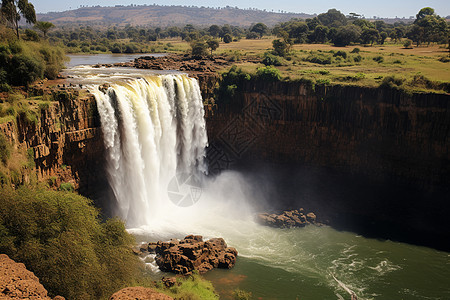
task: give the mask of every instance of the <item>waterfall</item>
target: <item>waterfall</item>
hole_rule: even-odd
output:
[[[184,75],[161,75],[129,80],[111,85],[106,91],[100,91],[98,86],[92,89],[98,106],[106,152],[106,170],[108,179],[117,201],[117,215],[124,219],[128,227],[136,227],[150,224],[151,220],[175,204],[170,201],[167,192],[168,183],[178,174],[199,174],[207,172],[204,160],[207,139],[202,98],[197,81]]]

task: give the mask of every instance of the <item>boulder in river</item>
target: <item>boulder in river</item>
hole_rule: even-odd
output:
[[[181,240],[173,239],[167,242],[159,241],[155,243],[149,243],[147,249],[148,253],[156,253],[156,262],[161,270],[167,272],[172,272],[178,274],[189,274],[195,270],[202,274],[214,268],[222,268],[229,269],[233,267],[236,261],[237,251],[234,247],[228,247],[223,238],[214,238],[204,241],[202,236],[196,235],[190,235]]]
[[[279,214],[275,214],[262,213],[257,215],[257,222],[263,225],[280,228],[303,227],[309,224],[318,224],[316,221],[316,215],[312,212],[305,214],[303,207],[297,210],[284,211]]]

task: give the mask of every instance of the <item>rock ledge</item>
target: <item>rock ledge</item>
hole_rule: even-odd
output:
[[[206,272],[214,268],[219,268],[230,269],[235,265],[236,259],[238,253],[236,249],[232,247],[228,247],[223,238],[213,238],[203,242],[203,236],[195,235],[190,235],[181,240],[172,239],[168,242],[159,241],[155,243],[153,242],[140,247],[140,252],[156,253],[156,262],[161,270],[167,272],[172,272],[178,274],[189,274],[196,270],[201,274]]]

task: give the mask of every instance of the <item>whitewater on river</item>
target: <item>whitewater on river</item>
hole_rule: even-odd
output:
[[[95,96],[101,121],[107,159],[106,174],[115,196],[111,203],[117,215],[125,220],[129,231],[135,235],[138,241],[153,241],[184,237],[189,234],[200,234],[206,238],[222,237],[239,252],[237,264],[232,270],[213,270],[204,276],[212,281],[223,299],[231,298],[231,292],[237,288],[251,292],[256,299],[350,299],[351,291],[360,299],[450,299],[450,257],[448,253],[428,248],[384,240],[370,239],[348,232],[341,232],[327,226],[308,226],[304,228],[279,229],[262,226],[254,222],[255,211],[251,204],[263,197],[255,186],[239,172],[226,171],[217,176],[207,176],[208,171],[204,156],[208,141],[202,100],[198,82],[182,73],[158,74],[141,70],[79,66],[68,71],[76,82],[86,84]],[[155,275],[163,273],[154,268]],[[98,89],[104,83],[109,83],[106,87]]]

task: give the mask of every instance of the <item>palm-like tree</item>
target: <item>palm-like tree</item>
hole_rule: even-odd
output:
[[[53,23],[45,21],[37,21],[34,26],[43,33],[45,39],[47,32],[52,28],[56,26]]]

